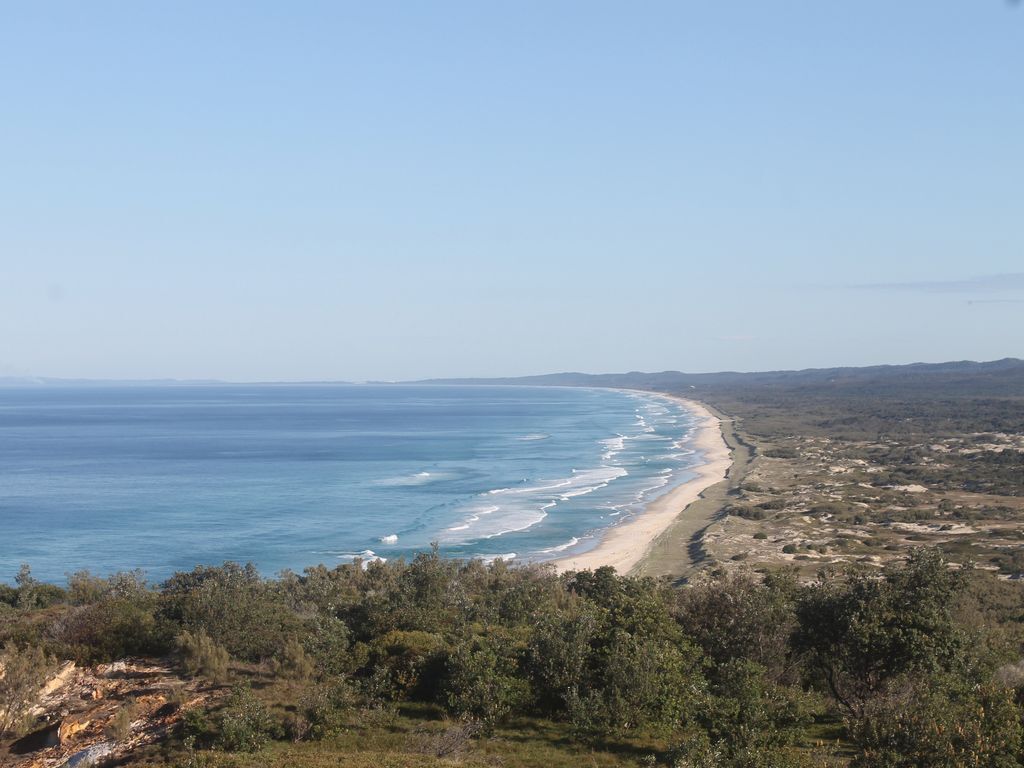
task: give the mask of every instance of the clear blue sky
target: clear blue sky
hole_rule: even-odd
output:
[[[998,0],[636,2],[48,2],[5,3],[0,28],[0,375],[120,378],[353,379],[586,371],[758,369],[1024,356],[1024,9]]]

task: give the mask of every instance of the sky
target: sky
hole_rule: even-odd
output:
[[[1024,7],[1000,0],[629,2],[546,0],[506,2],[129,2],[6,2],[0,21],[0,376],[262,380],[378,380],[640,370],[758,370],[1024,356]]]

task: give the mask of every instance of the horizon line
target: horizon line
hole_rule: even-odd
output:
[[[15,384],[90,384],[203,386],[234,385],[268,386],[283,385],[333,385],[337,386],[398,385],[471,382],[491,382],[549,378],[560,376],[579,376],[594,377],[644,375],[670,375],[695,376],[777,374],[837,370],[859,370],[883,368],[925,367],[964,364],[973,365],[988,365],[998,363],[1024,363],[1022,358],[1009,356],[990,360],[943,360],[932,362],[917,361],[905,363],[859,365],[816,366],[801,368],[758,370],[723,370],[690,372],[674,369],[655,371],[630,370],[595,373],[580,371],[562,371],[534,374],[486,376],[439,376],[423,378],[394,380],[386,379],[284,379],[242,380],[211,378],[187,378],[165,377],[141,378],[102,378],[17,375],[0,376],[0,387]]]

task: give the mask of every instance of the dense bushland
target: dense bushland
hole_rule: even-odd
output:
[[[274,739],[327,740],[358,722],[383,722],[396,707],[419,704],[462,723],[459,738],[480,738],[515,717],[562,722],[568,739],[584,743],[647,733],[664,745],[654,759],[678,766],[788,766],[852,760],[856,766],[1014,766],[1024,764],[1022,641],[1023,594],[1019,586],[970,569],[951,569],[936,551],[920,550],[882,574],[840,570],[804,585],[788,573],[715,575],[681,588],[656,580],[619,577],[611,569],[556,575],[548,569],[448,560],[431,551],[411,561],[318,567],[265,580],[250,566],[201,567],[152,587],[137,572],[100,579],[81,572],[70,577],[66,590],[37,584],[25,568],[14,586],[0,590],[0,644],[8,673],[0,690],[4,727],[12,731],[23,723],[26,669],[59,657],[90,663],[130,656],[173,656],[185,674],[235,688],[213,712],[190,711],[181,738],[189,749],[258,750]],[[816,747],[822,734],[844,741],[837,758]],[[258,674],[281,683],[256,689],[247,684]]]

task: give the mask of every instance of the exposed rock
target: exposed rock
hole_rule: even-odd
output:
[[[82,768],[111,760],[119,760],[141,746],[155,743],[179,722],[185,710],[208,703],[211,698],[224,695],[224,691],[203,691],[197,681],[183,679],[165,664],[144,660],[127,660],[94,668],[78,668],[68,662],[48,681],[35,712],[37,726],[34,732],[14,742],[0,743],[0,764],[5,768]],[[129,735],[121,742],[111,741],[108,735],[109,726],[128,703],[132,705],[137,713],[132,722]],[[169,703],[173,691],[175,700],[188,701],[182,707]]]
[[[74,674],[76,669],[76,664],[72,661],[66,661],[58,670],[47,682],[40,693],[40,697],[44,698],[52,694],[70,681]]]
[[[74,754],[63,762],[59,764],[59,768],[91,768],[105,758],[111,755],[114,749],[112,742],[103,742],[93,745]]]

